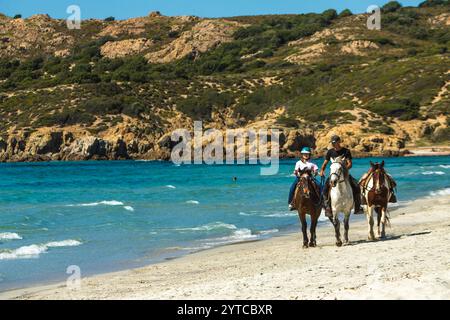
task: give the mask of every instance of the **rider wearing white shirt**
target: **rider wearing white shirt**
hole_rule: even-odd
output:
[[[310,170],[314,173],[318,172],[318,166],[308,160],[304,159],[303,159],[301,160],[300,160],[296,163],[295,168],[294,174],[296,175],[298,172],[303,170],[306,168]]]
[[[318,166],[310,161],[311,153],[311,149],[308,147],[306,147],[302,149],[301,154],[301,160],[296,163],[295,167],[294,174],[296,178],[290,189],[288,202],[290,211],[295,210],[293,203],[296,188],[299,181],[299,178],[298,173],[306,168],[310,170],[314,174],[312,175],[317,175],[318,171]]]

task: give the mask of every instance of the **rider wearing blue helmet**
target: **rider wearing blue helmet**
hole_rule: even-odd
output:
[[[289,209],[292,211],[296,209],[294,205],[293,200],[296,188],[299,181],[299,178],[298,173],[301,171],[305,169],[309,169],[315,175],[317,175],[318,171],[318,166],[312,162],[310,162],[311,154],[312,153],[311,148],[307,147],[303,147],[301,151],[301,159],[296,163],[295,167],[294,174],[296,178],[292,185],[290,189],[288,202],[289,206]]]

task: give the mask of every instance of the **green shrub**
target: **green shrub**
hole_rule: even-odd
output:
[[[420,106],[418,102],[407,99],[394,99],[390,101],[382,102],[375,103],[369,106],[368,109],[380,115],[385,116],[393,117],[397,118],[401,120],[410,120],[415,119],[419,117],[419,110]]]
[[[70,109],[66,108],[62,111],[54,114],[41,116],[33,125],[36,126],[55,126],[55,125],[63,127],[62,126],[79,124],[88,126],[92,125],[95,120],[94,116],[78,108],[74,109]]]
[[[419,4],[419,7],[427,7],[444,6],[448,6],[450,3],[448,0],[427,0]]]
[[[190,97],[185,99],[178,102],[177,107],[179,110],[195,120],[207,120],[211,119],[211,113],[214,111],[218,111],[228,107],[234,102],[234,98],[228,93],[219,93],[215,90],[209,89],[197,97]]]
[[[338,17],[341,18],[346,17],[354,15],[353,14],[350,9],[345,9],[342,11],[341,12]]]
[[[288,116],[282,115],[284,116],[280,116],[276,121],[276,123],[282,126],[287,127],[298,128],[299,124],[299,121],[294,118],[286,117]]]
[[[401,8],[402,6],[399,2],[395,1],[391,1],[387,3],[381,8],[383,12],[387,13],[390,12],[394,12]]]

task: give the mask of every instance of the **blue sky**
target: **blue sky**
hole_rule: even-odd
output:
[[[244,15],[321,12],[332,7],[338,11],[348,8],[356,13],[365,11],[371,5],[383,5],[388,0],[224,0],[220,1],[216,0],[0,0],[0,12],[10,16],[20,13],[24,17],[39,13],[46,13],[55,18],[67,18],[66,9],[70,4],[79,5],[81,9],[82,19],[93,18],[104,18],[112,15],[118,19],[126,19],[131,17],[144,16],[149,12],[158,10],[163,14],[168,16],[179,15],[195,15],[203,17],[222,17]],[[424,0],[399,0],[405,6],[416,6]]]

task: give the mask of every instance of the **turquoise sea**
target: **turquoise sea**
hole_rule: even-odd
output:
[[[262,239],[288,232],[299,230],[297,214],[287,211],[287,194],[293,179],[294,160],[281,161],[279,173],[274,176],[261,176],[259,165],[187,165],[177,166],[169,162],[126,161],[122,162],[69,162],[0,164],[0,291],[32,285],[65,280],[67,266],[78,265],[83,276],[141,266],[204,249],[235,242]],[[450,157],[385,158],[387,171],[398,181],[398,195],[401,203],[422,197],[450,195]],[[355,159],[352,174],[358,178],[368,169],[370,160],[378,161],[382,159]],[[328,222],[322,219],[322,225],[332,229]]]

